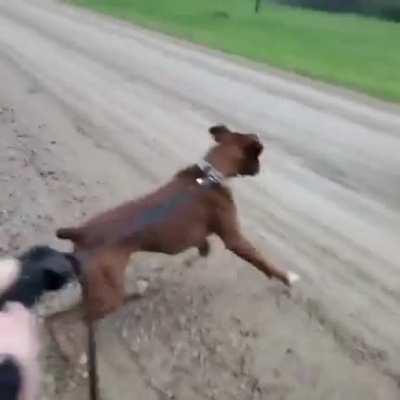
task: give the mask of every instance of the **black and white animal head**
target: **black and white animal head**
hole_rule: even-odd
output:
[[[0,309],[7,301],[14,301],[22,303],[27,307],[32,307],[46,291],[55,291],[60,289],[73,277],[73,268],[69,257],[65,254],[46,246],[33,247],[17,258],[10,258],[0,259]]]

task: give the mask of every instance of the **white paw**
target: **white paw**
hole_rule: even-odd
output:
[[[300,276],[297,273],[290,271],[288,272],[287,273],[287,277],[290,284],[291,285],[292,285],[300,280]]]
[[[140,295],[144,295],[149,286],[149,282],[145,280],[141,279],[137,281],[137,288]]]

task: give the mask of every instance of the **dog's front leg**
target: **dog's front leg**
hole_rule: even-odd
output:
[[[239,257],[248,262],[262,272],[269,278],[275,278],[283,282],[285,285],[290,286],[299,279],[298,274],[280,269],[265,260],[259,252],[254,248],[250,242],[239,233],[223,239],[227,248]]]

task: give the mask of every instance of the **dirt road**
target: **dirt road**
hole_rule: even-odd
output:
[[[191,252],[176,258],[142,255],[133,261],[129,281],[146,280],[150,285],[142,297],[100,324],[99,336],[102,388],[104,400],[147,399],[208,399],[329,400],[333,399],[392,400],[400,397],[400,261],[399,257],[400,195],[400,109],[262,69],[137,28],[48,0],[0,0],[0,253],[13,253],[33,243],[49,242],[60,247],[52,235],[57,226],[78,222],[99,210],[145,192],[166,180],[179,167],[199,160],[211,142],[206,130],[211,123],[224,122],[232,127],[259,132],[267,145],[262,174],[256,178],[231,183],[239,202],[244,228],[252,239],[272,259],[301,274],[302,280],[290,295],[276,282],[266,282],[257,272],[224,251],[217,240],[207,261],[194,260]],[[50,338],[46,363],[45,387],[47,399],[85,399],[84,384],[60,357]]]

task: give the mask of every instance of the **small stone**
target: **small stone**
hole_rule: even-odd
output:
[[[142,295],[146,292],[149,286],[149,282],[145,280],[138,280],[137,282],[137,286],[139,294]]]
[[[79,364],[82,365],[86,365],[88,360],[87,361],[87,357],[86,353],[82,353],[79,359]]]

